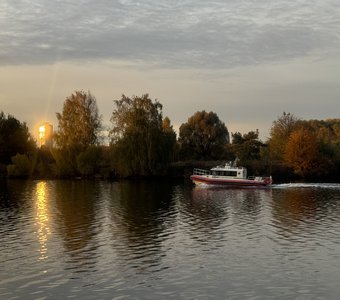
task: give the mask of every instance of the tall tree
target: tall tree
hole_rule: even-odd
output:
[[[164,143],[163,144],[163,152],[162,150],[163,156],[163,160],[166,162],[173,162],[174,160],[175,152],[177,143],[176,142],[176,133],[174,130],[170,120],[167,116],[163,120],[162,124],[163,138]]]
[[[101,129],[101,117],[98,112],[96,100],[94,96],[90,92],[86,93],[82,91],[77,91],[65,100],[62,113],[58,113],[56,114],[58,121],[58,130],[55,135],[55,140],[58,147],[63,154],[58,156],[59,158],[64,157],[66,164],[72,163],[73,169],[76,169],[76,156],[87,149],[89,146],[96,145],[99,140],[99,133]]]
[[[241,133],[237,132],[233,134],[232,135],[232,147],[234,151],[235,156],[239,158],[243,164],[250,160],[255,160],[260,159],[260,151],[263,144],[259,139],[259,131],[257,130],[255,131],[251,131],[242,135]]]
[[[295,173],[303,177],[314,174],[318,169],[318,145],[317,141],[316,136],[313,132],[304,128],[293,131],[289,138],[285,148],[284,159],[289,166],[293,169]]]
[[[225,153],[225,145],[229,143],[229,133],[227,128],[225,125],[214,112],[199,111],[189,118],[187,122],[181,125],[179,131],[179,141],[181,157],[183,159],[199,159],[201,160],[218,159],[223,157]]]
[[[320,175],[324,175],[337,174],[340,169],[340,138],[338,129],[340,128],[340,119],[327,119],[325,120],[305,120],[301,122],[302,126],[307,129],[315,135],[317,141],[318,147],[318,162],[317,167],[314,172]]]
[[[94,145],[98,142],[99,134],[101,127],[101,116],[99,115],[95,97],[90,92],[86,93],[82,91],[77,91],[65,100],[62,113],[58,113],[56,114],[58,121],[58,130],[55,137],[57,145],[61,148],[75,149],[79,151],[83,150],[92,145]]]
[[[284,112],[277,120],[273,122],[270,132],[269,146],[271,158],[274,160],[283,161],[284,150],[287,143],[289,139],[291,133],[299,127],[299,119],[295,116],[293,114]]]
[[[113,164],[115,169],[121,176],[144,175],[149,175],[156,174],[162,170],[169,161],[170,157],[168,153],[174,146],[165,147],[166,142],[175,143],[175,139],[170,142],[169,135],[171,128],[170,122],[167,127],[165,122],[165,126],[163,131],[162,106],[157,100],[152,101],[147,94],[140,96],[133,96],[132,99],[122,94],[122,99],[114,101],[115,107],[112,113],[111,121],[112,123],[112,128],[110,132],[111,144],[113,151]]]
[[[5,115],[4,112],[0,112],[0,164],[8,165],[11,161],[11,157],[17,154],[26,154],[31,151],[35,148],[35,143],[30,133],[26,123],[22,123],[13,116],[11,115]]]

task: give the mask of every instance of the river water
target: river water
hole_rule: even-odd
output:
[[[104,182],[100,181],[8,181],[0,184],[0,299],[64,299],[68,298],[85,299],[340,299],[340,184],[283,184],[264,189],[214,189],[194,188],[189,182],[141,181]]]

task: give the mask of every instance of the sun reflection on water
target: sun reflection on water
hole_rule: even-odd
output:
[[[47,253],[48,249],[47,246],[48,236],[50,235],[49,220],[48,203],[47,186],[46,182],[38,182],[36,190],[36,216],[37,236],[40,246],[39,251],[40,255],[39,259],[42,260],[46,259],[48,257]]]

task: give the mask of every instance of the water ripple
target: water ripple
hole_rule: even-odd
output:
[[[270,189],[197,189],[184,184],[133,182],[82,182],[34,181],[30,182],[9,182],[5,192],[0,192],[0,298],[35,298],[130,299],[159,299],[163,298],[208,299],[253,299],[320,298],[335,299],[340,291],[338,287],[340,263],[340,194],[337,184],[277,185]]]

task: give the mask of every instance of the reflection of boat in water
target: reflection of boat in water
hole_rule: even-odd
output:
[[[272,176],[265,177],[255,176],[251,177],[247,177],[247,169],[243,167],[237,167],[235,161],[234,163],[228,162],[223,166],[219,166],[215,167],[210,170],[206,170],[200,169],[195,168],[190,178],[196,185],[211,186],[239,187],[263,187],[272,184]]]

